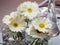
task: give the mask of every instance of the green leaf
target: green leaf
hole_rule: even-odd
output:
[[[34,41],[33,39],[33,42],[29,45],[40,45],[41,44],[41,40],[36,38]]]
[[[21,32],[17,32],[17,37],[19,37],[17,38],[22,37],[22,33]]]
[[[35,43],[35,45],[40,45],[42,43],[39,42],[39,38]]]
[[[44,38],[43,40],[38,38],[37,38],[34,40],[33,41],[30,45],[48,45],[48,42],[44,41]]]
[[[27,18],[26,17],[25,22],[29,23],[27,22],[29,22],[31,21]]]
[[[13,35],[14,40],[16,40],[17,36],[15,35]]]
[[[36,39],[34,39],[32,43],[29,45],[33,45],[33,44]]]

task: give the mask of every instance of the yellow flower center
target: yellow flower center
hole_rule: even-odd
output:
[[[27,11],[30,13],[32,13],[32,8],[28,8]]]
[[[9,21],[13,21],[13,20],[12,16],[9,20]]]
[[[45,24],[44,23],[40,23],[39,26],[41,28],[45,28]]]
[[[14,23],[13,25],[14,27],[18,27],[18,23]]]

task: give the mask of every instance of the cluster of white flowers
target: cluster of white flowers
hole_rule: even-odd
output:
[[[11,31],[15,32],[19,32],[20,31],[21,32],[26,31],[27,34],[33,37],[37,38],[46,37],[46,34],[47,36],[52,29],[53,22],[49,20],[49,19],[45,17],[41,17],[41,15],[39,18],[40,13],[39,15],[40,12],[38,4],[36,2],[32,2],[28,1],[26,2],[25,2],[19,5],[17,9],[17,11],[13,12],[9,15],[4,16],[3,21],[2,19],[3,23],[4,23],[8,26]],[[30,24],[28,20],[28,23],[24,20],[29,19],[30,20]],[[28,27],[27,28],[27,26],[28,26]]]
[[[27,26],[27,23],[23,20],[25,20],[25,17],[20,14],[20,13],[16,11],[17,12],[13,12],[9,15],[4,16],[3,21],[2,19],[3,23],[4,23],[8,26],[11,31],[18,32],[18,31],[22,32]]]

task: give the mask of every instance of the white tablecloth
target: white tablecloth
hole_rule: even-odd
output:
[[[60,45],[60,35],[58,35],[58,36],[50,39],[49,41],[49,45]]]
[[[3,45],[1,43],[3,43],[2,32],[0,32],[0,41],[0,45]]]

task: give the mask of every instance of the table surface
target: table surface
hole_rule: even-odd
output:
[[[0,25],[2,25],[2,19],[4,15],[8,14],[13,11],[15,11],[19,4],[25,1],[28,1],[26,0],[0,0]],[[60,45],[60,34],[59,36],[52,38],[49,40],[49,45]],[[0,43],[2,42],[1,37],[2,39],[1,34],[1,32],[0,35]],[[36,0],[36,2],[40,3],[42,0],[38,0],[40,1]],[[57,1],[60,2],[60,0]],[[30,0],[33,1],[35,0]],[[1,31],[1,26],[0,29]],[[59,4],[60,4],[60,3],[59,2]],[[1,45],[2,44],[0,44],[0,45]]]

